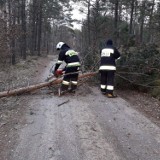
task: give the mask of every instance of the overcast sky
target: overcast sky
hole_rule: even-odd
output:
[[[78,4],[72,4],[72,5],[74,9],[72,13],[73,13],[72,19],[73,18],[74,19],[80,20],[82,22],[83,19],[85,19],[85,15],[81,13],[80,14],[79,8],[80,10],[80,5]],[[75,22],[71,24],[75,25],[74,26],[74,29],[81,29],[81,24],[78,24]]]
[[[82,23],[82,20],[86,19],[86,15],[81,13],[79,10],[79,9],[83,7],[84,8],[86,7],[82,6],[83,5],[79,2],[75,3],[71,2],[71,4],[74,9],[72,12],[73,14],[72,18],[75,19],[80,20]],[[71,24],[75,25],[72,27],[75,29],[81,29],[81,27],[82,25],[75,22]],[[155,0],[156,2],[160,1],[160,0]],[[94,0],[91,1],[94,2]]]

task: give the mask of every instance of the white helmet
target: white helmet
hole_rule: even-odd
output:
[[[64,46],[62,45],[66,43],[62,42],[59,42],[56,46],[57,51],[58,50],[62,48],[60,47]]]

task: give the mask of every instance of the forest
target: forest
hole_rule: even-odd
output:
[[[29,57],[38,57],[45,56],[56,53],[55,47],[58,41],[64,41],[75,49],[80,53],[81,59],[83,65],[82,70],[83,72],[90,71],[97,71],[100,57],[100,51],[107,39],[113,39],[115,45],[121,53],[121,59],[117,61],[117,65],[116,84],[118,88],[126,88],[134,89],[139,91],[148,92],[153,96],[160,99],[160,2],[157,0],[0,0],[0,66],[1,70],[0,72],[7,68],[8,70],[21,61],[25,61]],[[72,18],[74,8],[72,7],[73,2],[76,6],[80,6],[79,12],[85,16],[81,21]],[[75,22],[81,25],[81,29],[74,29],[73,22]],[[1,87],[1,91],[5,90]]]

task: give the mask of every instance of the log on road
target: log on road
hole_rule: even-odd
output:
[[[0,92],[0,98],[5,97],[13,96],[16,95],[20,95],[26,93],[42,88],[52,86],[58,84],[62,82],[62,79],[54,79],[54,80],[47,82],[45,82],[29,86],[16,89],[6,91]],[[87,73],[79,75],[79,79],[87,78],[88,76],[88,78],[93,76],[97,74],[97,72],[89,72],[91,73]]]

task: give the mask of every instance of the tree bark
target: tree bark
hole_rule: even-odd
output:
[[[31,39],[31,48],[30,51],[31,49],[31,54],[34,55],[35,55],[36,45],[36,22],[37,8],[37,0],[33,0],[32,2],[31,13],[32,24],[31,29],[31,34],[32,32]]]
[[[129,31],[130,36],[133,32],[132,33],[133,25],[133,16],[135,4],[135,0],[132,0],[131,3],[131,7],[130,18]]]
[[[117,41],[119,37],[118,26],[118,14],[119,4],[119,0],[115,0],[115,5],[114,3],[115,7],[114,20],[114,39],[115,45],[117,45]]]
[[[143,1],[142,4],[141,14],[140,19],[141,19],[140,22],[141,20],[140,25],[140,43],[144,42],[143,41],[143,37],[144,27],[145,13],[146,5],[146,1]]]
[[[34,91],[41,88],[51,86],[58,84],[62,82],[62,79],[56,79],[54,80],[53,80],[49,82],[44,82],[34,85],[29,86],[16,89],[6,91],[0,92],[0,98],[5,97],[13,96],[18,95],[19,95],[33,91]],[[97,74],[97,72],[91,72],[89,73],[84,73],[86,74],[79,75],[79,79],[88,78],[93,76]]]
[[[88,2],[88,9],[87,13],[88,11],[87,16],[87,23],[88,27],[87,25],[88,29],[88,43],[90,47],[91,41],[90,28],[90,8],[91,4],[90,0]]]
[[[37,21],[38,25],[37,39],[37,46],[38,56],[40,56],[41,48],[41,40],[42,26],[42,10],[43,4],[42,3],[44,2],[40,1],[39,4],[39,8],[38,6],[39,9],[38,22]]]
[[[151,44],[153,37],[152,39],[153,33],[152,34],[153,31],[153,24],[154,26],[153,21],[153,17],[155,2],[155,0],[152,0],[152,3],[149,17],[149,27],[148,38],[148,42],[150,42]]]
[[[9,16],[9,25],[10,31],[13,27],[13,30],[14,30],[16,21],[16,16],[15,18],[16,15],[15,2],[11,3],[11,1],[8,1]],[[15,40],[14,33],[11,33],[10,43],[11,53],[11,59],[12,65],[15,65],[16,63],[16,57],[15,44]],[[15,32],[15,31],[12,31],[14,32]]]
[[[25,14],[26,10],[26,6],[25,8],[26,2],[26,0],[22,0],[22,11],[21,9],[22,13],[21,11],[22,26],[22,33],[23,31],[22,36],[22,40],[21,44],[22,42],[21,46],[22,50],[21,48],[23,58],[25,61],[26,57],[26,12]]]

